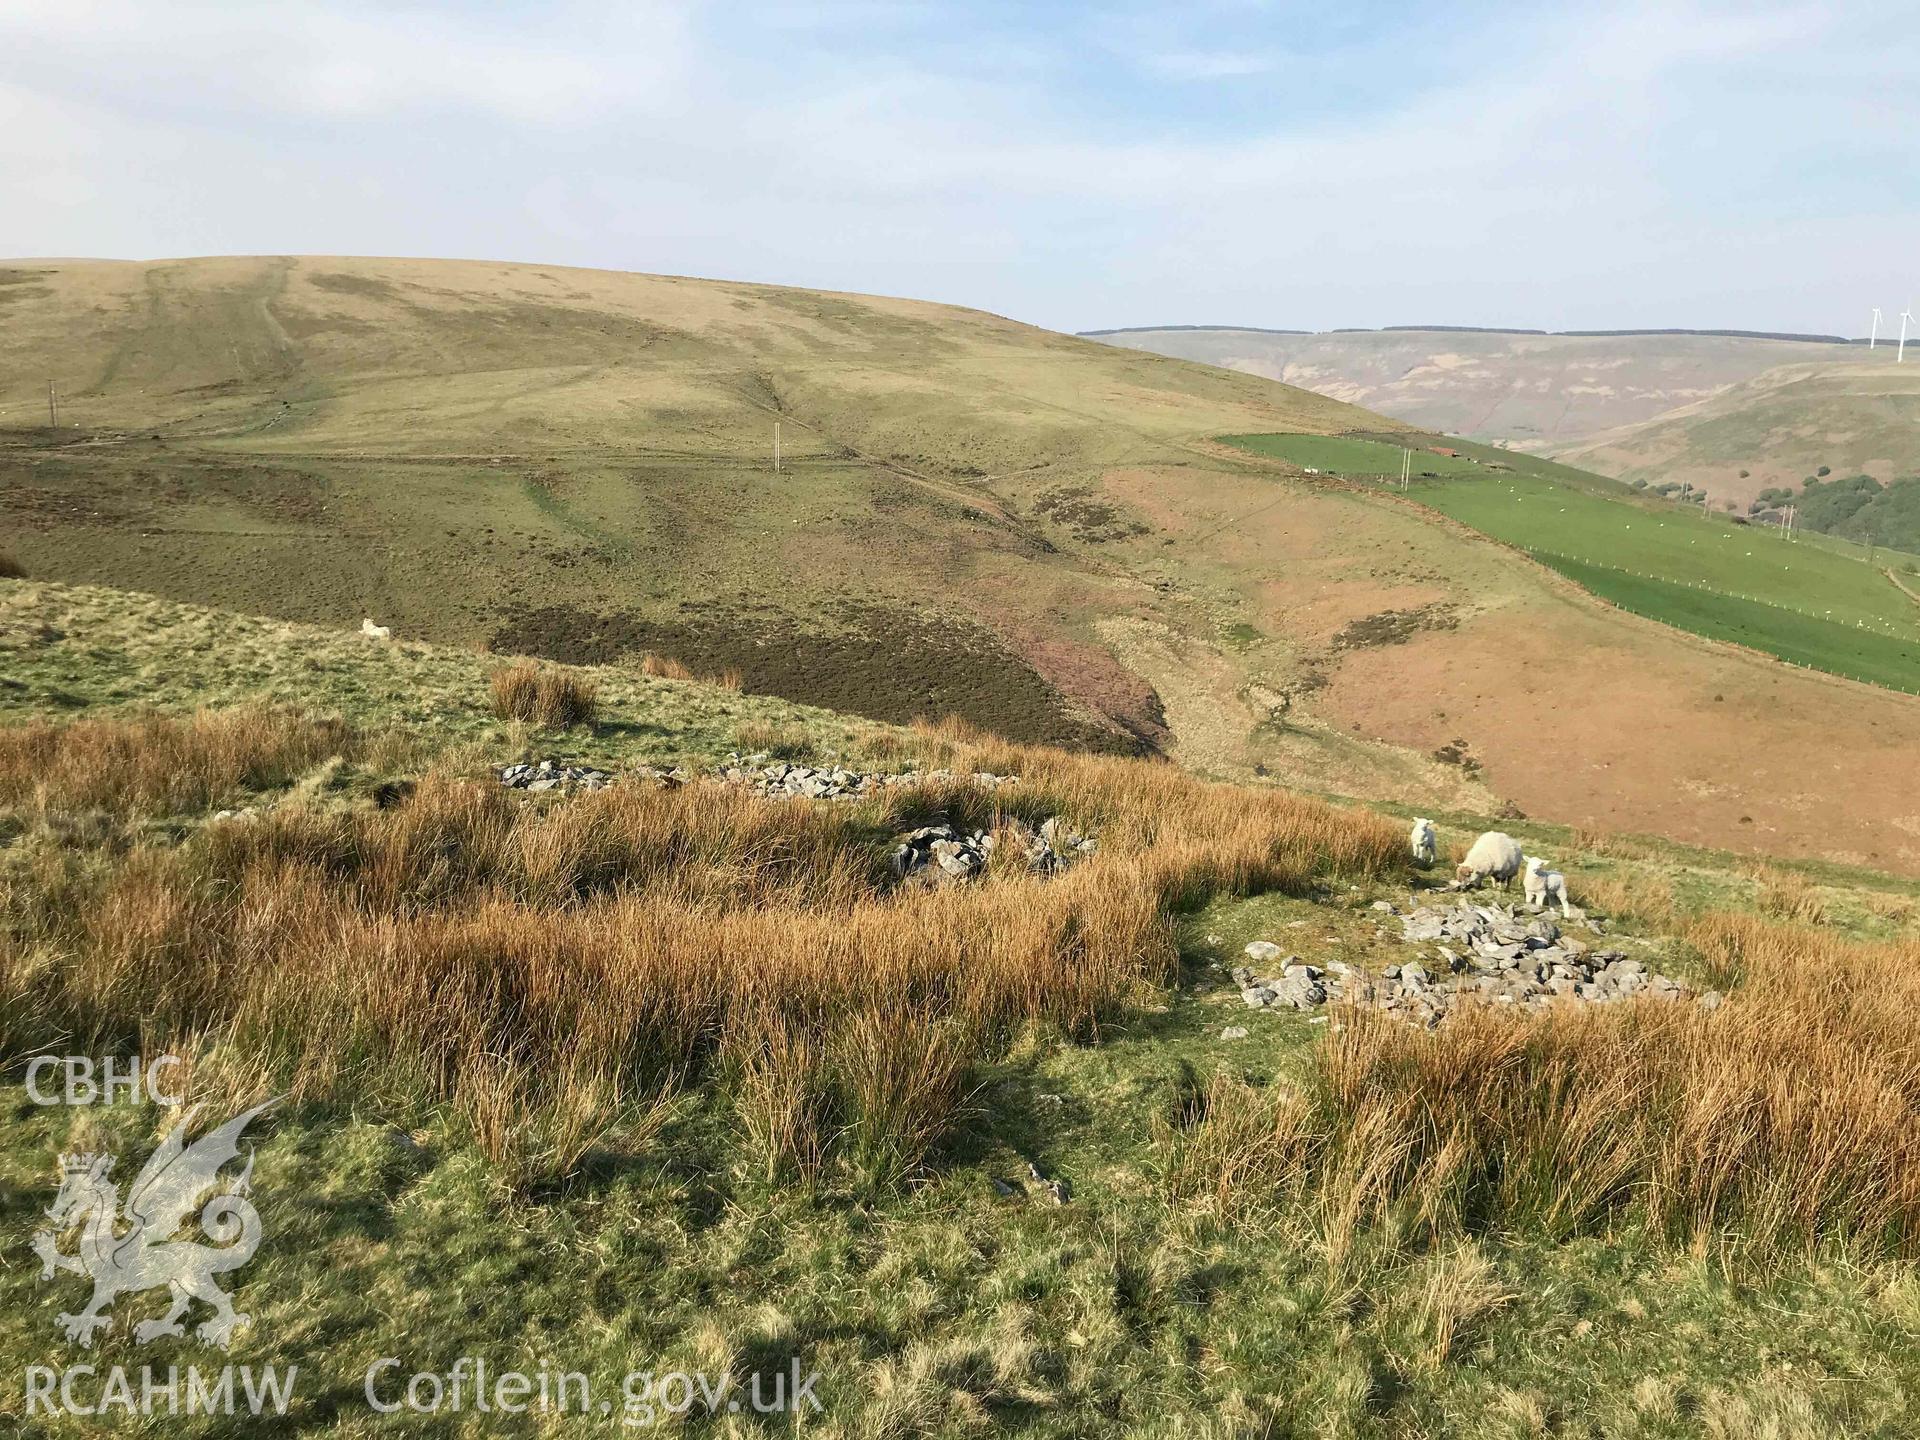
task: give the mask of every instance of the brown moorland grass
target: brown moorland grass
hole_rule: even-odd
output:
[[[744,687],[744,674],[738,667],[728,666],[716,673],[701,677],[683,662],[675,658],[648,652],[642,658],[640,665],[641,673],[651,677],[683,681],[699,680],[703,683],[739,693]]]
[[[489,683],[494,712],[501,720],[515,720],[549,728],[563,728],[592,721],[597,709],[597,686],[591,677],[573,670],[523,659],[494,672]]]
[[[192,813],[240,796],[241,792],[285,784],[329,756],[350,753],[359,739],[341,722],[308,718],[291,711],[251,706],[218,712],[203,711],[184,721],[156,715],[110,720],[84,718],[63,724],[39,720],[0,729],[0,805],[36,804],[42,809],[97,809],[129,815]]]
[[[1557,1009],[1537,1018],[1494,1009],[1457,1010],[1439,1030],[1427,1033],[1373,1013],[1348,1012],[1316,1054],[1311,1093],[1262,1097],[1229,1080],[1208,1097],[1196,1124],[1170,1132],[1169,1187],[1229,1206],[1312,1187],[1342,1201],[1328,1210],[1335,1249],[1363,1222],[1394,1217],[1434,1236],[1514,1226],[1565,1236],[1632,1222],[1679,1246],[1741,1245],[1764,1255],[1836,1242],[1878,1254],[1920,1254],[1920,1137],[1911,1120],[1920,1099],[1920,1040],[1909,1020],[1920,999],[1920,943],[1856,945],[1815,930],[1752,916],[1714,914],[1691,923],[1686,937],[1718,972],[1743,976],[1743,986],[1717,1011],[1656,1000]]]
[[[108,866],[46,861],[10,874],[0,952],[0,1048],[33,1047],[57,1033],[97,1042],[212,1043],[301,1095],[372,1091],[455,1105],[510,1172],[532,1178],[567,1167],[626,1096],[661,1095],[711,1075],[736,1086],[743,1124],[774,1170],[814,1171],[830,1150],[873,1179],[897,1178],[920,1164],[951,1118],[968,1066],[1032,1025],[1088,1036],[1141,984],[1166,981],[1176,963],[1169,910],[1220,890],[1307,889],[1333,876],[1383,875],[1400,863],[1397,827],[1309,799],[1204,784],[1165,766],[995,745],[949,727],[917,740],[959,767],[1022,775],[1022,783],[991,791],[960,781],[900,787],[851,805],[764,800],[729,786],[621,786],[548,804],[446,773],[430,773],[393,809],[324,810],[288,800],[249,820],[212,823],[182,844],[143,844]],[[1102,830],[1101,853],[1051,880],[1018,874],[931,893],[894,891],[885,858],[894,833],[937,814],[987,826],[1054,812]],[[235,772],[277,761],[291,740],[254,723],[255,755],[205,718],[180,726],[89,721],[84,748],[134,755],[127,765]],[[72,728],[37,737],[35,753],[58,769]]]

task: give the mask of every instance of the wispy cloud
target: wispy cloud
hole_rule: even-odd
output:
[[[5,246],[17,253],[159,254],[283,250],[507,256],[892,291],[986,306],[1063,327],[1182,318],[1313,325],[1409,321],[1847,328],[1870,294],[1913,286],[1911,143],[1920,103],[1893,53],[1911,15],[1901,0],[1832,7],[1629,3],[1562,12],[1450,8],[1443,27],[1429,10],[1212,2],[1178,12],[1143,3],[1092,7],[886,3],[726,6],[669,0],[423,9],[293,0],[283,5],[0,0],[0,185],[10,200]]]

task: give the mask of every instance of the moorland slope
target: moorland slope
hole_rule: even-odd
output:
[[[1696,402],[1638,423],[1587,437],[1556,452],[1560,459],[1622,479],[1687,483],[1745,505],[1766,489],[1797,489],[1807,477],[1868,475],[1884,485],[1920,474],[1920,363],[1895,364],[1885,348],[1869,364],[1860,362],[1781,365]]]
[[[1843,344],[1729,335],[1651,334],[1581,335],[1410,329],[1293,333],[1221,328],[1128,330],[1099,334],[1107,342],[1274,378],[1436,431],[1560,455],[1596,434],[1639,423],[1703,400],[1779,366],[1817,364],[1842,368],[1866,360],[1864,349]]]
[[[599,663],[667,651],[706,673],[738,668],[748,689],[892,720],[954,712],[1015,738],[1166,751],[1193,769],[1474,813],[1512,801],[1532,814],[1736,847],[1920,869],[1920,813],[1904,785],[1920,729],[1912,699],[1828,680],[1619,613],[1515,552],[1379,491],[1216,443],[1220,434],[1395,432],[1397,423],[1282,385],[931,304],[706,281],[475,262],[259,258],[134,263],[22,261],[0,275],[0,528],[28,573],[351,629],[367,614],[404,636]],[[46,425],[47,381],[60,395],[59,427]]]

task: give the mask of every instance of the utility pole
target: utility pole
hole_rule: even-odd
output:
[[[49,420],[50,428],[57,428],[58,423],[57,414],[57,402],[55,385],[53,381],[49,380],[48,390]]]

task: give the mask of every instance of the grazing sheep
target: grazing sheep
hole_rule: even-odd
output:
[[[391,641],[391,628],[377,625],[369,618],[363,618],[361,633],[370,638],[385,641]]]
[[[1414,861],[1422,869],[1432,867],[1437,857],[1437,840],[1436,827],[1428,818],[1417,818],[1413,823],[1410,838],[1411,849]]]
[[[1527,904],[1538,908],[1543,907],[1551,901],[1558,901],[1564,918],[1572,913],[1565,878],[1562,873],[1545,868],[1548,863],[1540,857],[1526,856],[1523,883]]]
[[[1463,887],[1480,885],[1488,876],[1498,880],[1505,889],[1522,868],[1523,856],[1518,842],[1502,832],[1487,832],[1478,837],[1462,863],[1456,867],[1456,885]]]

